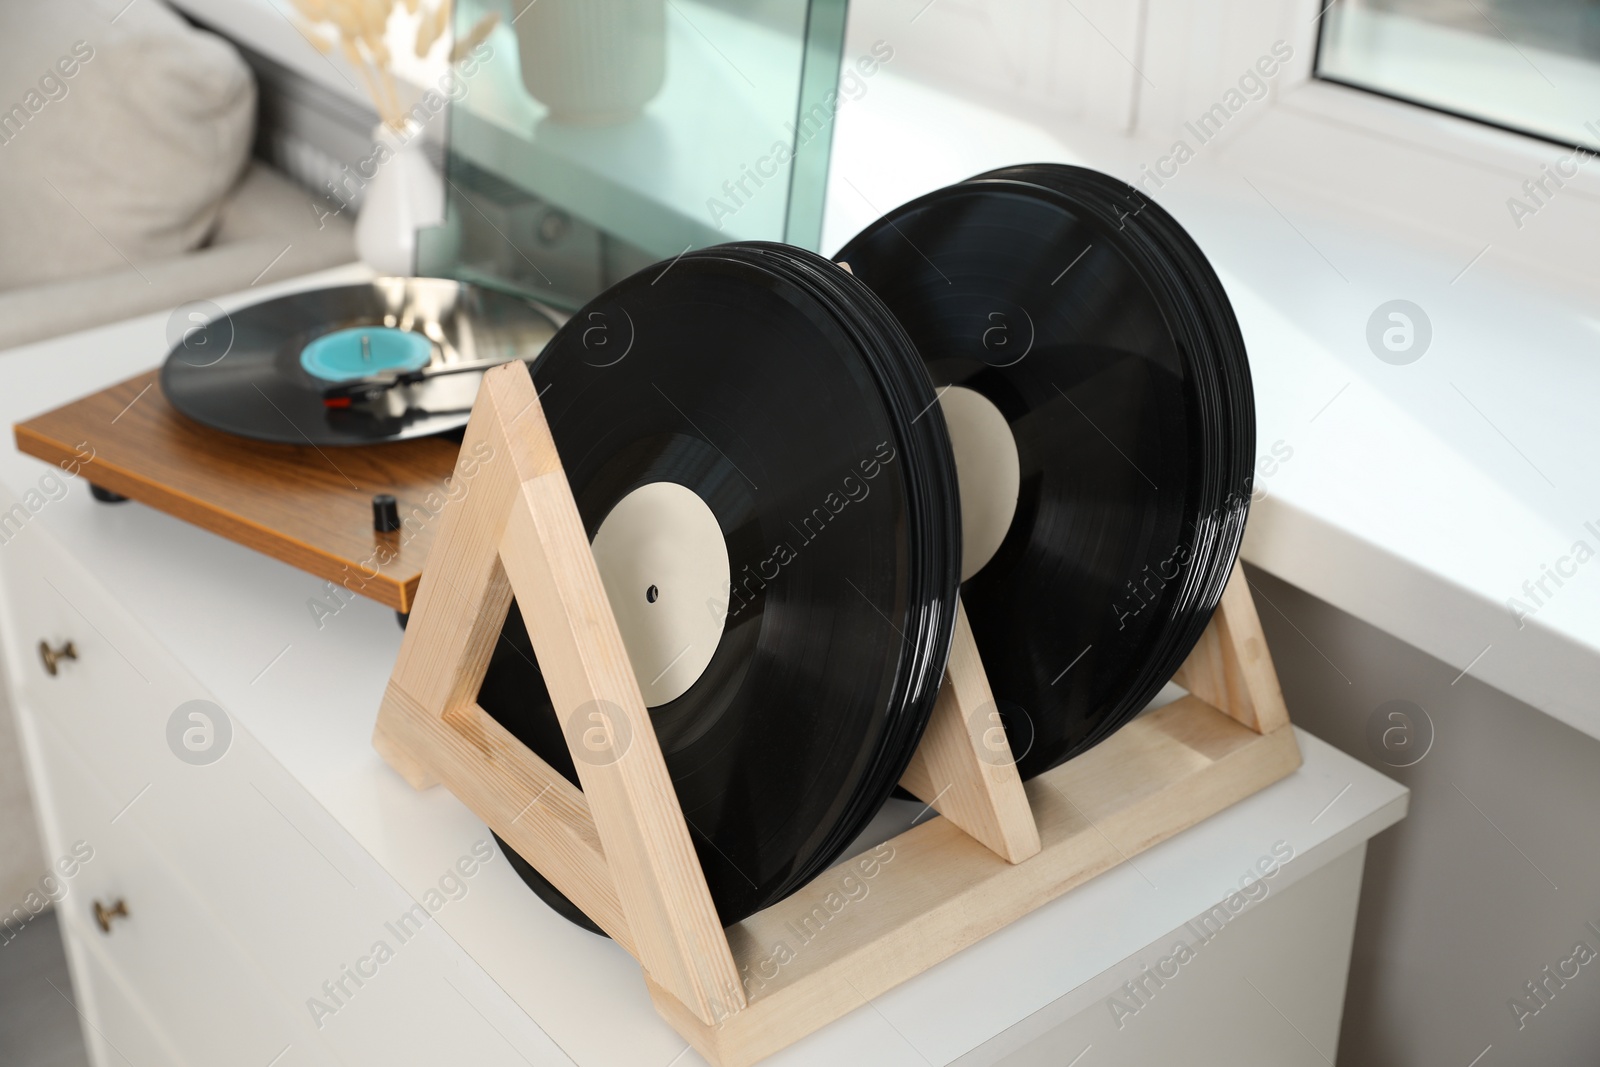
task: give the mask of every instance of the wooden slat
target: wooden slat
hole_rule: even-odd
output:
[[[410,611],[424,560],[434,539],[438,505],[447,496],[446,479],[455,479],[459,448],[447,439],[431,438],[362,447],[321,449],[259,442],[215,431],[188,420],[167,403],[153,370],[18,424],[13,430],[18,450],[53,464],[81,464],[81,477],[401,611]],[[406,528],[398,534],[374,535],[370,497],[385,492],[396,496]]]
[[[426,580],[420,583],[389,686],[428,710],[446,718],[469,707],[476,699],[511,602],[512,590],[498,555],[507,516],[519,498],[519,467],[500,424],[501,413],[486,390],[470,417],[462,450],[481,458],[462,494],[447,505],[435,523],[440,551],[432,555]]]
[[[373,743],[382,757],[419,789],[439,780],[524,857],[536,857],[544,875],[621,944],[630,948],[634,940],[611,878],[588,805],[583,795],[477,706],[476,697],[510,604],[511,586],[497,556],[508,513],[520,499],[519,465],[500,423],[509,416],[487,389],[470,417],[462,449],[481,460],[462,494],[445,508],[437,521],[440,550],[429,562],[375,726]],[[540,459],[549,470],[554,448]]]
[[[964,609],[958,600],[953,641],[946,674],[924,737],[899,784],[1012,864],[1023,861],[1040,851],[1039,836]]]
[[[466,496],[447,507],[440,523],[438,550],[430,561],[374,733],[380,752],[398,754],[397,769],[423,780],[430,774],[442,781],[566,894],[635,955],[649,976],[681,1000],[691,1015],[708,1021],[744,1005],[732,959],[559,457],[525,366],[519,363],[489,371],[466,433],[466,447],[489,441],[493,455]],[[514,588],[556,714],[561,718],[584,791],[575,791],[474,703]],[[598,725],[623,740],[613,750],[597,754],[584,746],[590,728]]]
[[[895,838],[875,854],[871,877],[847,860],[795,895],[727,930],[737,961],[751,980],[749,1006],[712,1027],[697,1022],[666,992],[652,984],[655,1007],[716,1067],[742,1067],[770,1055],[1146,848],[1182,831],[1292,772],[1301,762],[1291,726],[1260,736],[1192,696],[1141,717],[1084,755],[1026,784],[1043,846],[1039,854],[1022,864],[1009,864],[944,818],[933,819]],[[778,964],[780,943],[793,954]]]
[[[562,724],[634,941],[635,954],[647,973],[705,1022],[743,1005],[736,970],[575,503],[564,474],[559,470],[522,483],[523,502],[511,511],[501,551],[553,705]],[[543,431],[543,416],[536,406],[509,433],[536,421]],[[598,729],[603,744],[588,744]]]
[[[494,719],[475,705],[448,725],[417,705],[396,713],[405,700],[392,689],[385,697],[385,711],[374,744],[385,757],[398,750],[422,765],[524,858],[534,858],[541,873],[622,947],[634,954],[634,938],[616,891],[585,795],[530,751]]]
[[[372,743],[381,758],[416,790],[421,791],[440,784],[440,780],[424,760],[414,756],[400,745],[399,741],[391,737],[386,726],[381,719],[375,727]]]
[[[1213,620],[1172,681],[1257,732],[1270,732],[1289,722],[1288,712],[1242,566],[1237,561]]]

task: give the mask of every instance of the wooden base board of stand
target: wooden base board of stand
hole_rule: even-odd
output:
[[[727,930],[735,962],[746,977],[747,1007],[709,1025],[690,1016],[676,999],[652,983],[651,992],[657,1010],[715,1067],[744,1067],[771,1055],[1083,883],[1294,772],[1301,760],[1292,725],[1285,723],[1268,734],[1257,733],[1191,695],[1140,717],[1088,752],[1025,783],[1043,848],[1025,863],[1010,865],[942,817],[920,824],[860,858],[841,863],[796,894]]]
[[[1086,754],[1023,785],[1015,772],[963,611],[958,618],[948,673],[923,743],[901,783],[944,814],[829,872],[781,903],[722,931],[556,451],[525,368],[515,363],[488,373],[462,447],[484,441],[495,456],[466,495],[447,504],[373,736],[378,752],[416,788],[442,782],[639,961],[659,1012],[717,1067],[742,1067],[786,1046],[1094,876],[1293,772],[1300,757],[1243,576],[1237,567],[1212,626],[1180,675],[1219,706],[1192,696],[1141,717]],[[562,720],[583,788],[575,788],[483,711],[474,700],[514,589],[555,706],[572,710]],[[632,737],[631,746],[607,760],[585,751],[583,708],[604,707]],[[764,977],[779,943],[788,949],[773,978]],[[852,887],[869,883],[871,902]]]

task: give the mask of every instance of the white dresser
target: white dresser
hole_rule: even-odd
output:
[[[635,964],[613,945],[564,923],[531,896],[497,852],[484,825],[444,790],[414,793],[370,750],[371,723],[401,636],[390,610],[362,600],[340,606],[316,579],[134,503],[99,505],[76,478],[62,495],[40,481],[51,469],[6,445],[0,460],[0,628],[6,672],[50,861],[79,855],[59,906],[84,1030],[97,1066],[284,1067],[315,1064],[564,1064],[663,1067],[701,1062],[653,1012]],[[1297,774],[1073,892],[773,1058],[772,1064],[1145,1064],[1149,1062],[1324,1065],[1334,1054],[1366,840],[1404,816],[1405,789],[1302,733],[1305,764]],[[163,356],[165,317],[157,315],[0,354],[0,414],[8,424],[151,366]],[[226,308],[309,283],[303,280],[226,302]],[[1232,894],[1245,905],[1195,923]]]

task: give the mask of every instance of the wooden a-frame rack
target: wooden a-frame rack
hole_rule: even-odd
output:
[[[392,767],[419,789],[441,782],[640,962],[657,1010],[714,1066],[742,1067],[781,1049],[1094,876],[1290,774],[1301,758],[1247,585],[1237,566],[1210,627],[1174,679],[1192,694],[1139,717],[1092,750],[1023,784],[1012,764],[987,681],[964,614],[959,614],[946,677],[924,739],[901,783],[941,814],[893,838],[874,869],[870,897],[840,910],[833,871],[788,898],[726,929],[720,925],[576,506],[528,372],[517,360],[487,372],[462,445],[493,450],[463,495],[447,504],[378,718],[373,743]],[[586,716],[563,715],[582,789],[575,788],[477,705],[475,698],[514,592],[556,709],[603,708],[628,745],[607,759],[579,754]],[[772,946],[802,927],[818,933],[768,976]]]

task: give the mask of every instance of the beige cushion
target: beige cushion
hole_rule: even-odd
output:
[[[203,244],[214,227],[225,196],[241,175],[253,135],[255,88],[251,72],[232,46],[213,34],[196,30],[158,0],[0,0],[0,289],[99,273],[174,256]]]
[[[353,224],[346,216],[329,216],[326,197],[309,192],[269,166],[257,161],[251,164],[239,182],[229,194],[212,239],[217,244],[260,238],[280,238],[279,247],[330,229],[343,233],[348,245]]]
[[[0,351],[23,344],[156,311],[170,311],[190,301],[208,299],[355,261],[353,226],[342,218],[329,218],[320,230],[309,205],[312,196],[263,164],[254,163],[224,205],[215,241],[206,247],[170,258],[83,277],[0,291]],[[152,353],[153,364],[162,353]]]

